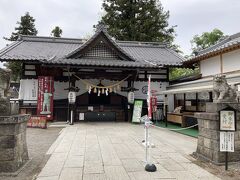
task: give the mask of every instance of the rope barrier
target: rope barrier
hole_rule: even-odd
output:
[[[198,124],[196,124],[188,127],[176,129],[171,129],[160,127],[155,125],[153,126],[161,129],[167,129],[171,131],[179,131],[192,128],[198,126]]]

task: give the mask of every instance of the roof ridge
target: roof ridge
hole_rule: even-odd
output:
[[[205,49],[201,49],[203,50],[198,51],[197,55],[199,55],[203,54],[212,49],[222,45],[226,43],[231,40],[230,36],[225,36],[225,38],[219,41],[215,44]]]
[[[63,42],[68,43],[66,42],[73,43],[85,43],[83,42],[87,40],[88,39],[75,38],[71,38],[59,37],[43,36],[27,35],[19,35],[19,40],[28,41],[46,42]]]
[[[240,32],[236,33],[232,35],[230,35],[231,40],[235,39],[240,37]]]
[[[116,40],[116,43],[130,44],[143,45],[154,45],[167,46],[168,44],[164,42],[160,42],[154,41],[153,42],[147,41],[146,42],[142,41],[124,41]]]
[[[0,56],[4,55],[5,54],[9,51],[11,50],[23,42],[24,41],[20,41],[19,40],[15,41],[8,45],[6,47],[1,50],[0,51]]]
[[[218,47],[222,46],[222,45],[231,41],[235,39],[240,37],[240,32],[239,32],[237,33],[236,33],[232,35],[226,35],[225,38],[219,41],[215,44],[205,49],[199,51],[198,54],[199,55],[206,53],[210,50],[215,48]]]

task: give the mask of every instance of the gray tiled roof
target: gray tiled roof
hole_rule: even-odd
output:
[[[198,52],[196,56],[192,58],[187,61],[186,62],[186,63],[190,62],[194,62],[198,60],[200,58],[206,57],[211,54],[223,51],[230,48],[235,47],[239,47],[240,49],[240,33],[236,33],[236,34],[230,36],[226,36],[225,38],[214,45],[210,47],[205,49]]]
[[[46,61],[43,60],[42,62],[48,64],[52,64],[67,65],[65,64],[74,65],[91,66],[101,66],[118,67],[128,67],[151,68],[155,68],[151,64],[146,62],[132,61],[119,60],[107,59],[82,59],[84,58],[78,59],[74,59],[70,58],[66,59],[67,58],[64,58],[60,59],[54,59]]]
[[[118,49],[132,59],[134,61],[127,61],[104,59],[72,59],[66,58],[67,55],[75,51],[88,42],[83,39],[57,38],[50,37],[28,36],[22,36],[18,41],[13,43],[0,51],[0,60],[5,61],[13,60],[28,61],[34,61],[42,63],[66,64],[85,65],[113,66],[130,67],[155,67],[167,65],[180,66],[184,58],[179,55],[175,52],[169,49],[164,45],[159,44],[155,43],[137,42],[131,42],[117,41],[111,40]]]

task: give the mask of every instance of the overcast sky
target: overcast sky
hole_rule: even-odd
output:
[[[89,37],[93,32],[93,26],[100,19],[102,12],[101,8],[102,0],[0,0],[0,48],[3,48],[7,42],[1,38],[4,37],[9,37],[16,26],[16,22],[20,20],[20,17],[28,11],[36,20],[35,24],[38,31],[38,35],[45,36],[49,36],[52,29],[56,26],[60,26],[63,30],[63,37],[72,37],[76,38]],[[240,32],[240,26],[239,22],[240,16],[240,0],[166,0],[162,0],[163,8],[170,11],[170,17],[169,21],[170,25],[177,25],[176,29],[177,35],[175,42],[180,45],[181,48],[185,54],[189,54],[191,51],[191,46],[190,41],[195,34],[200,34],[203,32],[210,31],[215,28],[218,28],[226,34],[232,34]]]

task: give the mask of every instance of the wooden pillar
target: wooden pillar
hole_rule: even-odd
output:
[[[221,75],[223,72],[223,63],[222,54],[220,54],[220,69]]]

